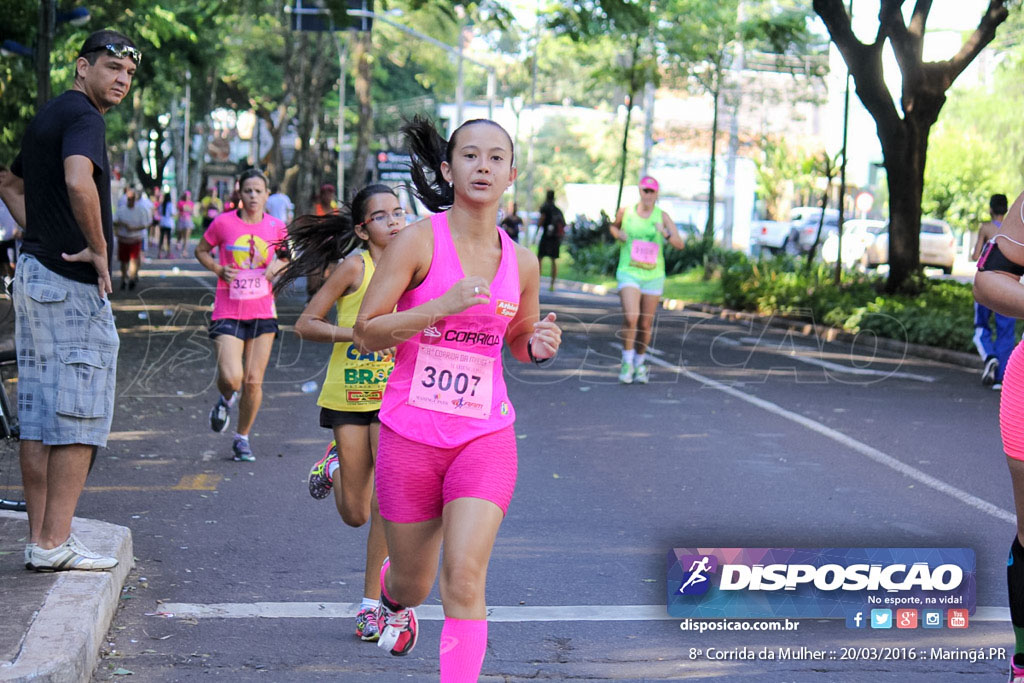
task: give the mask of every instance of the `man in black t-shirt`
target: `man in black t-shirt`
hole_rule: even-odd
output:
[[[538,221],[538,228],[541,232],[538,248],[538,260],[542,264],[544,258],[551,258],[551,273],[550,290],[554,291],[557,274],[557,260],[560,256],[560,248],[566,226],[563,213],[554,203],[555,195],[554,190],[547,190],[545,202],[540,206]]]
[[[109,266],[113,241],[109,171],[103,114],[126,97],[141,56],[130,39],[114,31],[99,31],[87,37],[76,59],[74,86],[42,107],[25,131],[20,152],[0,190],[0,196],[25,230],[14,286],[22,476],[31,533],[24,556],[26,567],[44,571],[110,569],[118,560],[88,551],[71,533],[71,520],[97,448],[106,445],[113,412],[117,353],[119,342],[107,293],[111,292]]]

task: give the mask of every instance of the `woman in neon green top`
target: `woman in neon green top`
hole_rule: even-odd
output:
[[[654,319],[664,286],[665,277],[664,246],[666,242],[679,250],[686,245],[669,215],[656,206],[659,184],[654,178],[645,175],[639,181],[640,203],[634,207],[622,207],[610,227],[612,237],[621,242],[619,264],[616,274],[623,311],[623,321],[620,336],[623,344],[622,361],[619,377],[621,383],[648,383],[649,371],[645,361]]]

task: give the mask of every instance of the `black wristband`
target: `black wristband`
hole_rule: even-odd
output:
[[[532,349],[532,336],[528,341],[527,347],[528,355],[531,361],[538,366],[542,366],[547,363],[554,359],[552,358],[554,357],[542,359],[537,359],[534,355]]]

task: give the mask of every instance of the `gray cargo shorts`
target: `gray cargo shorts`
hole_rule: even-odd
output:
[[[80,444],[105,447],[111,425],[115,395],[116,363],[119,341],[109,300],[99,296],[97,285],[77,282],[50,271],[33,256],[22,254],[17,263],[13,293],[15,311],[18,378],[18,413],[22,440],[42,441],[46,445]]]

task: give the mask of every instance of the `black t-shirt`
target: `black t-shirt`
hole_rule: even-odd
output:
[[[560,209],[552,203],[546,203],[541,205],[538,223],[542,231],[542,235],[541,239],[548,240],[561,240],[562,236],[561,232],[559,228],[559,223],[564,228],[564,218]]]
[[[513,214],[504,218],[501,222],[501,226],[513,240],[517,240],[523,223],[522,219],[517,215]]]
[[[108,249],[108,262],[112,254],[113,243],[109,165],[105,137],[105,123],[101,114],[84,93],[70,90],[47,103],[31,122],[22,139],[21,151],[11,167],[12,172],[24,180],[26,220],[22,250],[38,259],[45,267],[60,275],[76,281],[91,284],[97,281],[96,269],[89,263],[69,263],[61,257],[61,253],[74,254],[88,247],[86,239],[74,216],[65,180],[64,159],[77,154],[90,159],[94,165],[93,176],[99,195],[103,231]]]

